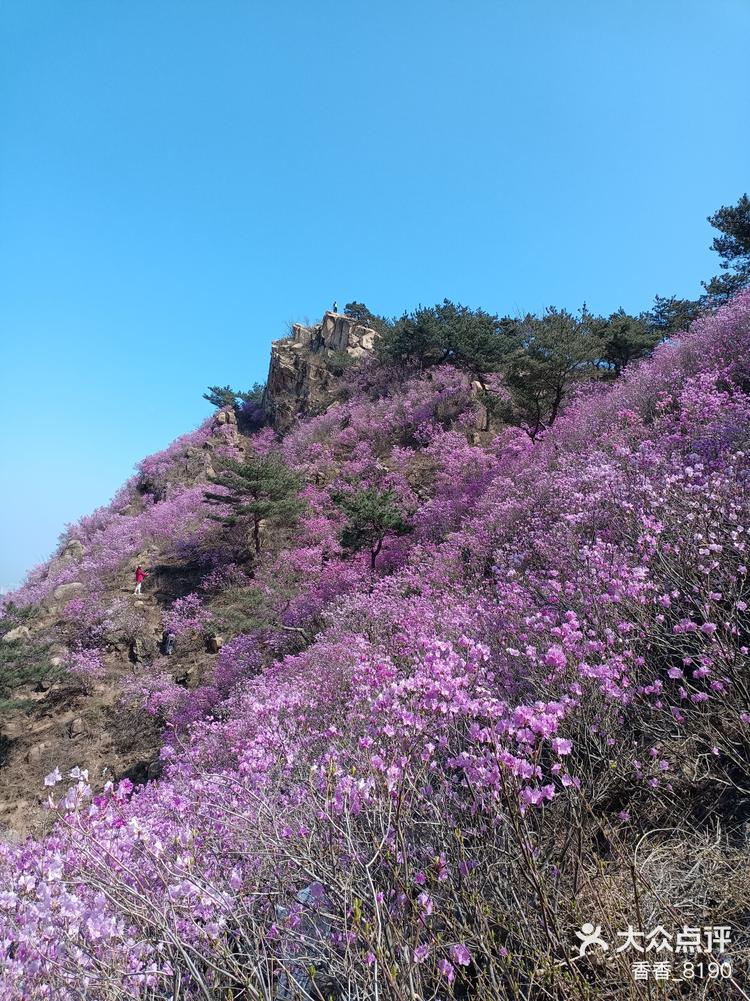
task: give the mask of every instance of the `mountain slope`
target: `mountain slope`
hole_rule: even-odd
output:
[[[745,294],[609,386],[581,395],[536,443],[510,427],[475,445],[479,406],[468,377],[447,366],[383,387],[371,372],[325,412],[297,423],[281,438],[271,429],[240,436],[227,412],[143,467],[111,509],[84,521],[72,534],[84,552],[35,576],[14,601],[37,609],[60,584],[82,584],[56,623],[80,655],[119,635],[136,645],[139,608],[113,603],[114,587],[142,560],[156,567],[156,594],[185,654],[202,661],[194,689],[175,682],[166,657],[138,670],[124,694],[165,726],[161,778],[135,790],[127,779],[98,793],[78,771],[58,793],[59,773],[46,779],[59,822],[48,839],[2,848],[3,997],[93,997],[591,998],[641,996],[626,953],[596,953],[578,961],[575,930],[591,920],[612,944],[627,926],[699,927],[703,952],[722,959],[714,927],[731,927],[734,969],[747,959],[749,705],[746,684],[748,617],[747,549],[750,422],[750,294]],[[202,485],[223,457],[279,457],[304,479],[300,522],[265,524],[261,554],[249,555],[245,530],[211,520]],[[347,498],[365,491],[398,508],[406,527],[356,549],[346,544]],[[206,636],[225,640],[217,656],[204,649]],[[29,628],[48,629],[42,609]]]

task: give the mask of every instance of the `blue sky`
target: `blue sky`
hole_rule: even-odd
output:
[[[254,0],[0,0],[0,308],[3,489],[0,498],[0,586],[17,583],[29,567],[48,556],[63,525],[107,501],[138,459],[197,425],[210,409],[200,396],[209,383],[246,387],[266,374],[270,340],[283,335],[289,321],[318,318],[331,301],[357,299],[385,314],[448,297],[502,313],[541,309],[547,304],[639,311],[658,293],[694,296],[716,267],[706,215],[750,188],[750,134],[746,127],[750,74],[747,52],[750,6],[745,0],[377,0],[282,0],[273,4]]]

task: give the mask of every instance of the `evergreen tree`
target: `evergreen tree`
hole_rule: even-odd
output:
[[[233,409],[237,417],[238,423],[242,430],[249,432],[256,430],[265,422],[266,416],[263,404],[265,389],[265,383],[255,382],[249,391],[235,391],[229,386],[211,386],[202,397],[219,409]]]
[[[348,551],[355,552],[368,548],[370,555],[370,566],[373,571],[385,538],[389,533],[402,534],[409,530],[409,526],[404,517],[393,491],[369,487],[350,494],[338,494],[335,499],[345,515],[347,520],[341,534],[341,545]]]
[[[344,308],[344,314],[353,319],[358,323],[365,325],[369,325],[371,320],[377,319],[371,312],[365,304],[354,301],[346,304]]]
[[[392,325],[391,321],[382,316],[375,314],[363,303],[355,301],[346,304],[343,313],[360,324],[373,329],[382,335],[388,331]]]
[[[215,386],[209,387],[207,392],[203,394],[203,399],[207,400],[213,406],[218,409],[235,408],[237,405],[237,392],[233,390],[228,385],[223,387]]]
[[[619,376],[624,368],[633,361],[650,355],[661,338],[660,333],[649,325],[643,317],[635,317],[628,314],[621,308],[607,319],[594,323],[593,327],[601,342],[601,354],[600,363],[614,376]]]
[[[596,367],[601,355],[601,342],[595,331],[595,322],[584,308],[579,318],[567,311],[549,307],[541,319],[530,315],[518,323],[514,332],[517,346],[504,369],[504,382],[510,394],[510,401],[503,407],[505,419],[524,428],[532,439],[555,422],[564,400],[574,386],[584,380],[595,377],[598,372]]]
[[[276,456],[262,457],[251,456],[241,461],[223,459],[216,461],[220,469],[210,482],[224,488],[226,492],[205,492],[205,498],[210,504],[228,506],[229,514],[215,518],[230,527],[239,524],[247,525],[256,556],[260,554],[261,548],[260,526],[265,520],[288,525],[295,523],[305,504],[298,495],[303,481]]]
[[[507,322],[480,309],[474,310],[446,299],[443,303],[434,307],[420,307],[412,313],[403,315],[377,344],[377,352],[382,361],[400,363],[419,370],[443,363],[453,364],[480,378],[485,373],[498,370],[508,351],[507,339],[504,335]]]
[[[658,335],[659,339],[663,339],[676,332],[686,330],[700,312],[700,303],[696,301],[678,298],[674,296],[668,297],[656,295],[651,310],[641,313],[640,318]]]
[[[750,199],[745,193],[734,206],[723,206],[708,218],[709,223],[721,234],[713,238],[712,247],[721,257],[721,266],[725,273],[712,279],[707,283],[702,283],[706,291],[705,300],[708,304],[714,306],[722,304],[738,291],[750,283]]]

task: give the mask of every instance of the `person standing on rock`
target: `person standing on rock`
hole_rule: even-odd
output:
[[[134,593],[139,596],[142,592],[142,586],[143,582],[148,575],[148,573],[139,565],[138,565],[135,572],[135,576],[136,584]]]
[[[337,302],[338,301],[334,300],[332,306],[332,310],[333,314],[338,312]]]

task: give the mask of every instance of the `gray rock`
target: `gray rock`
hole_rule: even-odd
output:
[[[176,684],[189,689],[194,689],[200,685],[201,675],[200,669],[195,665],[191,665],[193,666],[180,668],[173,674],[173,678]]]
[[[46,742],[40,742],[40,743],[33,745],[28,751],[25,757],[26,762],[29,764],[37,764],[41,759],[46,746]]]
[[[79,560],[85,553],[85,547],[81,541],[74,538],[67,543],[61,554],[63,558],[74,560]]]
[[[71,582],[62,584],[55,588],[53,592],[53,597],[56,602],[62,603],[66,602],[79,595],[85,589],[85,585],[81,582]]]
[[[23,641],[27,641],[31,639],[31,633],[29,628],[25,626],[18,626],[3,635],[2,640],[5,643],[11,643]]]
[[[348,316],[327,312],[319,324],[309,327],[296,324],[292,326],[291,336],[273,342],[264,406],[277,429],[286,430],[298,416],[324,409],[333,402],[333,392],[336,382],[330,363],[331,355],[344,353],[355,359],[363,357],[374,350],[377,332]]]
[[[138,638],[130,642],[129,649],[129,659],[134,663],[140,663],[147,657],[147,647],[145,642],[142,638]]]
[[[68,729],[69,735],[72,739],[83,734],[84,728],[83,720],[79,717],[75,717],[70,723]]]
[[[214,416],[214,425],[237,424],[237,418],[233,409],[222,409]]]
[[[147,778],[150,782],[161,777],[163,770],[163,761],[156,759],[158,760],[153,761],[148,765],[147,774]]]
[[[207,637],[206,644],[208,652],[217,654],[224,644],[224,638],[218,635],[211,634]]]

